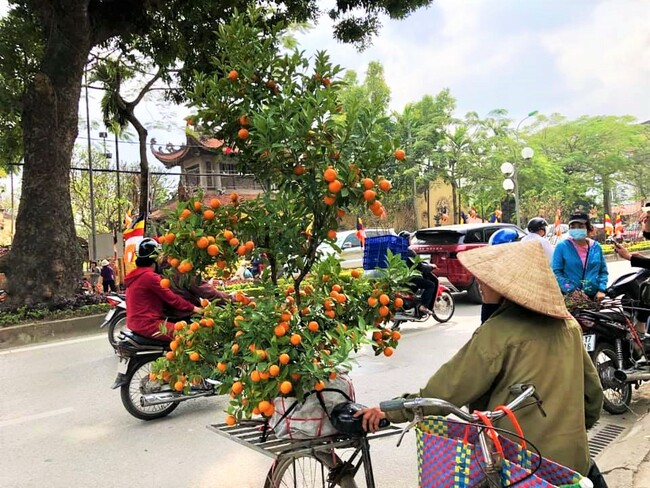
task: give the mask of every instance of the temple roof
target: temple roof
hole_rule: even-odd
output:
[[[165,147],[161,146],[154,147],[157,145],[155,138],[151,140],[150,148],[154,156],[165,165],[166,168],[171,168],[175,166],[181,165],[184,160],[198,156],[202,154],[229,154],[233,152],[232,148],[224,147],[224,141],[213,138],[203,138],[197,137],[188,133],[186,144],[178,146],[168,143]]]

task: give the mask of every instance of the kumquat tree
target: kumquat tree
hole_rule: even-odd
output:
[[[181,204],[169,221],[162,247],[176,273],[192,276],[215,264],[226,276],[240,258],[251,253],[266,254],[270,265],[263,276],[263,290],[253,298],[237,292],[232,303],[225,306],[204,302],[204,315],[189,323],[177,322],[170,352],[155,365],[150,379],[169,382],[177,391],[186,390],[206,377],[221,380],[221,392],[231,394],[227,423],[253,415],[271,416],[274,412],[273,399],[281,395],[302,398],[311,391],[324,389],[326,382],[351,366],[351,355],[365,343],[372,343],[376,354],[392,355],[401,335],[389,328],[389,320],[403,304],[400,296],[412,272],[398,255],[388,255],[388,266],[369,279],[356,269],[343,275],[338,259],[319,256],[318,247],[323,242],[334,243],[340,218],[365,206],[378,216],[385,212],[380,200],[392,185],[381,176],[382,168],[406,157],[383,130],[378,114],[366,109],[346,114],[338,97],[343,84],[337,77],[341,71],[322,51],[309,60],[301,51],[282,51],[278,43],[283,29],[264,25],[265,11],[249,10],[219,28],[217,35],[224,48],[214,60],[214,73],[199,74],[194,92],[189,95],[196,112],[194,130],[221,139],[234,152],[243,172],[253,174],[265,190],[257,199],[241,201],[234,194],[229,205],[219,205],[217,200],[204,204],[200,196]]]

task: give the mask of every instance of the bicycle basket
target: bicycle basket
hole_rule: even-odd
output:
[[[449,420],[444,417],[426,417],[416,428],[419,481],[420,488],[446,487],[451,488],[470,488],[479,486],[485,478],[481,449],[478,440],[478,430],[484,426]],[[503,486],[516,486],[520,488],[531,488],[578,487],[582,476],[574,471],[545,458],[540,458],[537,454],[527,450],[521,445],[504,437],[498,436],[503,450],[504,463],[500,475]],[[539,467],[533,475],[531,472],[539,463]]]

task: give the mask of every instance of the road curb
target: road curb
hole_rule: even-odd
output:
[[[641,488],[647,486],[639,484],[644,481],[642,472],[646,472],[650,464],[650,412],[642,415],[626,433],[618,439],[612,442],[601,454],[596,457],[596,461],[607,482],[609,488]]]
[[[54,339],[62,339],[92,334],[99,332],[99,327],[105,314],[103,313],[83,317],[25,324],[0,328],[0,349],[6,349]]]

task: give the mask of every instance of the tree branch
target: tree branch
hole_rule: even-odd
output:
[[[127,106],[132,110],[136,107],[147,93],[148,93],[155,82],[162,77],[163,70],[161,67],[156,74],[150,79],[140,92],[136,98],[136,99],[131,102],[127,102]]]

